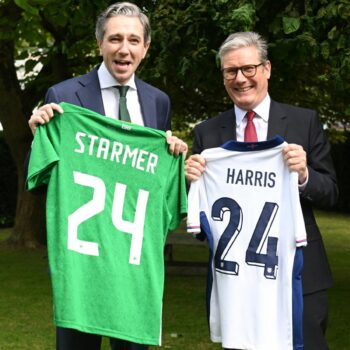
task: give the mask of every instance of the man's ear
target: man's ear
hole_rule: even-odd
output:
[[[97,45],[99,50],[99,54],[102,56],[101,48],[102,42],[103,41],[98,41],[97,39],[96,43],[97,41]]]
[[[146,55],[150,46],[150,42],[146,43],[145,43],[144,47],[144,51],[142,59],[145,58]]]

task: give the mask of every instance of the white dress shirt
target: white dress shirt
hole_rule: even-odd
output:
[[[256,114],[253,120],[257,133],[258,141],[266,141],[267,139],[268,125],[269,115],[271,100],[269,94],[267,94],[263,101],[256,107],[253,110]],[[244,133],[247,122],[247,118],[244,117],[248,111],[241,109],[235,105],[234,107],[235,111],[236,119],[236,135],[237,141],[244,142]],[[303,184],[299,184],[299,191],[301,191],[305,188],[308,181],[308,173],[307,178]]]
[[[253,120],[257,133],[258,141],[267,141],[268,122],[269,118],[270,104],[271,100],[269,95],[267,94],[263,101],[253,110],[256,114]],[[247,118],[244,117],[248,111],[241,109],[235,105],[236,125],[236,133],[237,141],[244,142],[244,133],[247,122]]]
[[[98,76],[100,84],[103,103],[106,116],[116,119],[119,119],[119,91],[116,87],[117,85],[121,85],[109,72],[103,61],[98,70]],[[142,116],[140,103],[138,98],[137,89],[135,82],[135,75],[133,74],[129,81],[125,85],[129,86],[126,97],[127,101],[127,107],[130,117],[132,123],[139,125],[144,125]]]

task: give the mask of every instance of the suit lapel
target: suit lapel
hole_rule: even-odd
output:
[[[92,71],[87,74],[80,77],[79,82],[81,84],[81,88],[76,91],[77,97],[80,100],[82,107],[87,108],[96,112],[102,115],[105,115],[100,85],[98,77],[97,72],[98,67],[95,67]]]
[[[270,111],[268,124],[268,128],[267,139],[270,139],[276,135],[279,135],[284,138],[286,137],[287,127],[287,117],[283,109],[281,104],[274,101],[271,101]]]
[[[236,118],[234,110],[234,108],[231,109],[226,111],[222,113],[219,117],[220,123],[219,128],[220,126],[220,133],[219,131],[220,139],[218,143],[218,144],[222,144],[229,140],[236,140]]]
[[[143,82],[137,78],[135,78],[135,82],[137,89],[141,111],[144,123],[145,126],[153,128],[157,128],[157,114],[156,105],[155,101],[154,96],[151,92]]]

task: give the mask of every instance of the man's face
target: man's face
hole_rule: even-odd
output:
[[[224,79],[224,83],[227,93],[235,104],[239,107],[245,110],[251,110],[257,106],[265,97],[268,91],[268,82],[271,72],[271,65],[268,60],[265,64],[256,68],[256,75],[253,77],[247,78],[242,74],[241,70],[238,70],[236,78],[231,80]],[[236,68],[249,65],[257,65],[261,63],[256,47],[244,47],[227,52],[222,59],[222,68],[224,69],[230,67],[236,67]]]
[[[105,33],[102,41],[98,42],[99,48],[105,64],[109,72],[119,83],[123,84],[127,82],[135,71],[146,54],[150,44],[144,42],[144,34],[143,27],[140,21],[137,17],[115,16],[107,20],[105,27]]]

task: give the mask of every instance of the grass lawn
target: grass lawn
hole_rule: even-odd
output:
[[[51,350],[55,348],[55,331],[52,322],[52,302],[46,250],[26,250],[12,249],[0,244],[0,350],[37,350]],[[220,345],[211,343],[209,339],[205,313],[205,276],[202,270],[197,275],[189,275],[171,272],[166,275],[163,318],[163,344],[162,348],[152,347],[152,350],[158,349],[187,350],[210,350],[221,349]],[[329,291],[330,311],[329,327],[327,335],[331,350],[350,350],[349,324],[350,314],[349,298],[350,292],[350,216],[319,212],[317,216],[325,242],[334,277],[334,287]],[[206,262],[207,252],[204,247],[179,246],[174,248],[174,260],[189,260]],[[0,241],[6,238],[10,233],[10,229],[1,229],[0,234]],[[104,338],[102,350],[108,350],[108,340]]]

